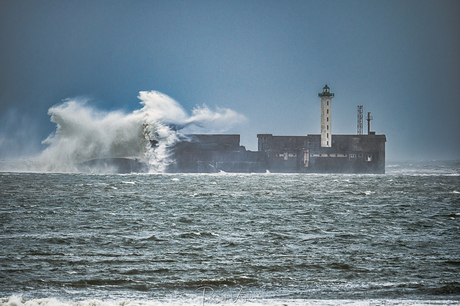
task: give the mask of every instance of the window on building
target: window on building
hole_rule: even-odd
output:
[[[327,114],[329,114],[329,109],[327,109]]]
[[[327,123],[329,121],[329,117],[327,117]]]
[[[329,141],[327,141],[327,147],[329,145]]]
[[[327,125],[327,130],[329,130],[329,125]]]
[[[327,138],[329,138],[329,134],[327,132]]]
[[[329,101],[327,101],[327,105],[329,105]]]

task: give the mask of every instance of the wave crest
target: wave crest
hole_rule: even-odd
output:
[[[107,112],[96,109],[88,104],[88,100],[80,99],[69,99],[60,104],[49,109],[48,113],[51,117],[51,121],[56,124],[56,130],[42,143],[48,146],[42,153],[38,159],[42,171],[55,172],[78,172],[77,164],[97,159],[120,158],[131,158],[141,160],[149,165],[149,172],[164,172],[167,166],[173,161],[168,149],[180,140],[186,139],[185,134],[201,132],[212,133],[226,131],[236,124],[243,122],[247,118],[231,109],[217,108],[214,112],[205,105],[195,107],[190,116],[178,102],[166,95],[156,91],[141,91],[138,97],[141,101],[142,108],[127,114],[121,111],[115,111]]]

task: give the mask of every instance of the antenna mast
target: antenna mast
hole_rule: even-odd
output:
[[[368,115],[366,120],[368,121],[368,135],[372,134],[371,133],[370,128],[370,121],[373,120],[373,116],[370,115],[371,112],[368,112]]]
[[[358,135],[362,135],[363,133],[363,105],[358,105],[357,108],[357,133]]]

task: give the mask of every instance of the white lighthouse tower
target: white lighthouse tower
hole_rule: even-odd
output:
[[[326,84],[323,89],[323,92],[318,94],[321,99],[321,147],[332,147],[331,124],[331,101],[335,94],[330,92],[330,89]]]

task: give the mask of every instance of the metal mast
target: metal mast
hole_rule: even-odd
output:
[[[373,120],[373,116],[369,115],[372,113],[370,112],[368,112],[368,115],[366,120],[368,121],[368,135],[372,134],[371,133],[370,128],[370,121]]]
[[[358,105],[357,108],[357,134],[359,135],[363,135],[363,105]]]

